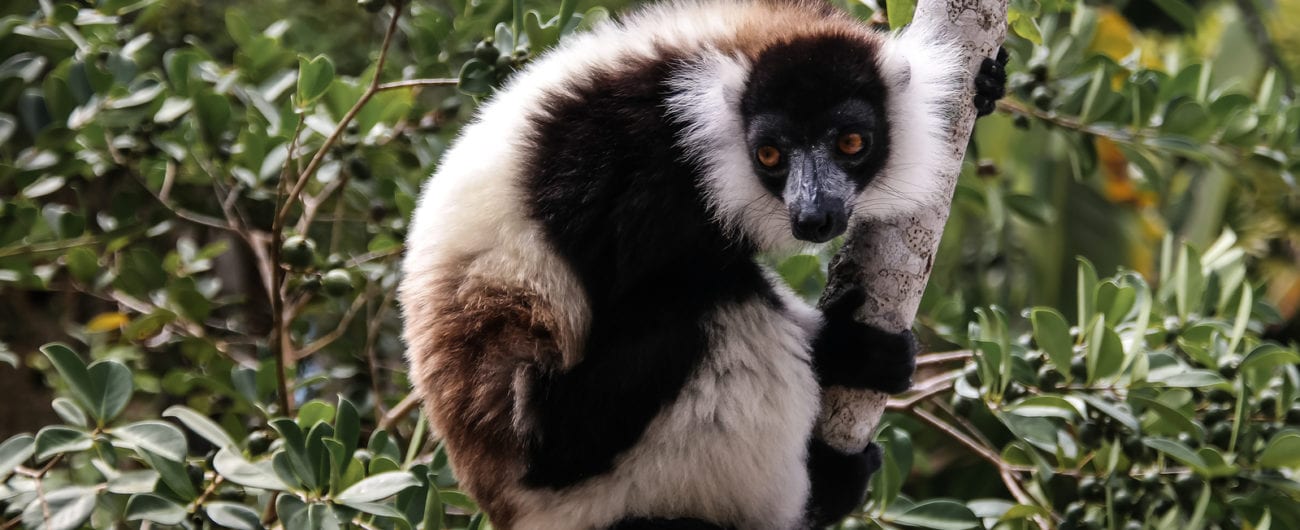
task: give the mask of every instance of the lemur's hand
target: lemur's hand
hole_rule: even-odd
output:
[[[866,300],[866,292],[858,285],[843,291],[823,307],[824,325],[813,344],[814,365],[822,386],[833,385],[878,390],[893,395],[910,389],[915,366],[917,347],[915,338],[910,329],[900,333],[891,333],[855,320],[853,314]]]
[[[980,70],[975,79],[975,91],[974,104],[977,111],[977,116],[981,117],[992,113],[996,107],[996,102],[1004,96],[1007,77],[1005,68],[1009,57],[1005,49],[1000,47],[996,59],[986,58],[982,62]]]

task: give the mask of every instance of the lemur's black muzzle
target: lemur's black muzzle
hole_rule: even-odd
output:
[[[845,174],[832,162],[815,153],[799,153],[791,159],[790,173],[786,184],[785,195],[794,237],[800,240],[816,243],[825,243],[845,232],[848,220],[847,199],[853,188]]]

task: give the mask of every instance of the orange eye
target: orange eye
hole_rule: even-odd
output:
[[[841,136],[838,140],[838,148],[843,154],[850,155],[855,155],[861,152],[865,146],[863,137],[859,134],[855,133],[849,133]]]
[[[776,167],[781,161],[781,153],[777,148],[770,146],[763,146],[758,149],[756,154],[759,162],[764,166],[770,168]]]

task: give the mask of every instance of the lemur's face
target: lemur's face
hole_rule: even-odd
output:
[[[827,242],[845,231],[858,196],[884,165],[890,145],[885,111],[885,90],[875,65],[875,50],[860,42],[846,38],[827,37],[790,42],[765,50],[754,64],[742,101],[746,138],[755,174],[765,188],[785,203],[794,238],[815,243]]]

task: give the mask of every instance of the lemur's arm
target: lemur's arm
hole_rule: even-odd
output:
[[[528,468],[525,480],[532,485],[559,488],[607,471],[618,454],[638,441],[645,429],[662,407],[676,397],[697,364],[699,351],[703,351],[703,334],[675,331],[698,329],[700,316],[689,310],[672,312],[667,305],[648,304],[611,308],[594,322],[581,361],[567,369],[538,370],[532,375],[524,409],[528,418],[526,432]],[[628,297],[642,301],[647,297]]]

